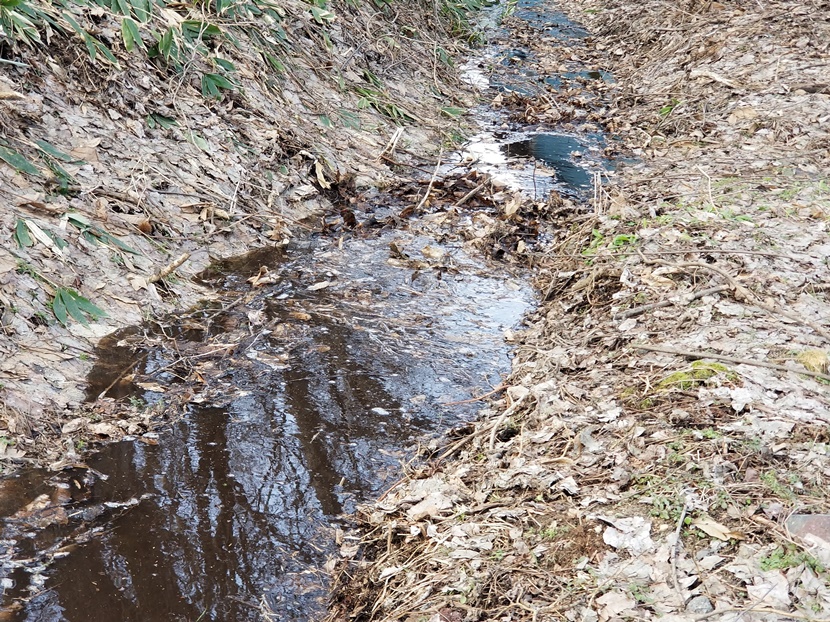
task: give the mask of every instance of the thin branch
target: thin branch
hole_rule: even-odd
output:
[[[168,276],[190,258],[190,253],[184,253],[166,266],[147,279],[147,284],[155,283]]]
[[[415,209],[416,212],[420,210],[427,200],[429,196],[433,186],[437,178],[438,173],[440,169],[441,163],[441,158],[443,153],[443,149],[439,150],[439,154],[435,169],[430,180],[426,191],[418,204]]]
[[[615,319],[621,319],[635,316],[656,309],[678,303],[687,304],[699,298],[724,291],[730,289],[728,285],[719,285],[691,293],[685,293],[676,295],[661,301],[644,305],[627,310],[615,315]]]
[[[657,352],[675,355],[693,359],[713,359],[738,364],[742,364],[795,373],[812,377],[819,378],[830,381],[830,375],[803,369],[797,369],[778,364],[711,353],[704,352],[679,350],[672,348],[660,346],[654,346],[642,344],[632,344],[632,347],[641,350]]]

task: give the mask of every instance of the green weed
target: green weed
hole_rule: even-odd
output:
[[[792,546],[778,548],[769,555],[760,559],[759,563],[761,570],[765,571],[776,570],[785,570],[803,565],[809,568],[816,574],[821,574],[826,571],[826,567],[816,558],[808,553],[798,550]]]

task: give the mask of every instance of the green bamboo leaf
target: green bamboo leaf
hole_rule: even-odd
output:
[[[441,113],[451,118],[456,118],[464,114],[466,110],[456,107],[448,106],[441,108]]]
[[[53,242],[60,250],[67,248],[68,244],[65,240],[56,234],[49,230],[45,230],[45,232],[48,236]]]
[[[111,63],[116,66],[120,65],[119,64],[117,59],[115,56],[104,43],[95,38],[90,36],[90,38],[93,42],[96,49],[98,51]]]
[[[135,48],[137,43],[139,48],[143,48],[143,42],[140,35],[137,24],[131,18],[124,18],[122,21],[122,36],[126,50],[131,52]]]
[[[28,160],[18,152],[9,148],[0,145],[0,158],[18,171],[24,173],[36,176],[42,176],[41,171]]]
[[[41,151],[56,159],[69,163],[74,163],[84,161],[76,158],[61,151],[49,143],[43,140],[35,140],[35,142]]]
[[[33,246],[34,242],[29,234],[28,228],[26,225],[25,220],[18,218],[16,223],[14,236],[20,248]]]
[[[151,0],[131,0],[131,2],[135,16],[140,22],[144,23],[148,22],[152,14],[152,4]]]
[[[85,297],[73,292],[75,295],[75,301],[79,309],[84,313],[90,316],[93,320],[97,320],[107,315],[104,311]]]
[[[87,218],[81,214],[77,213],[70,213],[66,215],[66,217],[68,222],[78,228],[82,230],[91,227],[91,221]]]
[[[202,92],[203,96],[218,99],[221,95],[219,90],[213,81],[209,76],[209,74],[203,74],[201,82],[202,88]]]
[[[81,311],[76,301],[77,294],[71,290],[67,289],[62,290],[62,299],[65,305],[67,313],[71,318],[85,326],[89,326],[87,318]]]
[[[154,128],[158,126],[164,129],[170,129],[179,125],[177,121],[173,118],[156,113],[151,113],[147,118],[147,123],[149,127]]]
[[[93,232],[103,244],[113,245],[131,254],[140,255],[140,253],[132,248],[116,237],[104,231],[96,229]]]
[[[212,58],[216,64],[221,68],[228,72],[232,72],[236,71],[235,65],[231,62],[224,59],[217,57]]]
[[[72,16],[67,13],[61,13],[62,17],[68,22],[73,30],[83,39],[89,54],[92,60],[95,60],[97,56],[97,50],[93,39],[86,30],[82,28]]]
[[[196,146],[206,152],[210,154],[210,147],[207,141],[201,136],[194,132],[188,132],[188,139]]]
[[[56,291],[55,296],[52,302],[52,309],[55,316],[62,325],[66,326],[68,321],[66,305],[63,301],[63,294],[64,290],[61,288]]]
[[[208,73],[202,75],[202,92],[205,97],[211,97],[217,99],[221,97],[221,89],[226,90],[232,90],[235,88],[235,84],[220,74]]]

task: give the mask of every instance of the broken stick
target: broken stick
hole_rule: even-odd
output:
[[[184,253],[172,262],[147,279],[147,284],[155,283],[168,276],[186,261],[190,258],[190,253]]]
[[[710,359],[719,360],[736,364],[742,364],[796,373],[830,381],[830,375],[805,369],[796,369],[782,365],[755,360],[704,352],[686,351],[660,346],[653,346],[641,344],[632,344],[635,349],[671,354],[693,359]]]

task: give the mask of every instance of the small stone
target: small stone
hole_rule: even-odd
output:
[[[794,514],[788,518],[785,524],[791,534],[803,539],[808,535],[812,535],[830,543],[830,515],[824,514],[814,514],[810,515],[800,514]]]
[[[714,606],[710,600],[705,596],[699,595],[692,598],[686,605],[686,611],[697,614],[705,614],[714,611]]]

